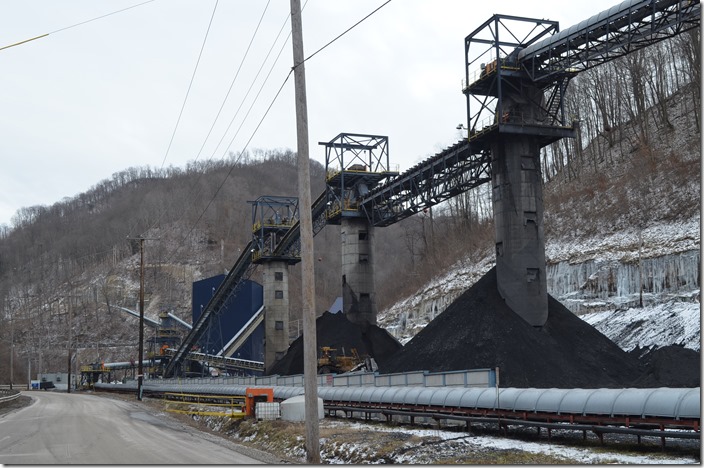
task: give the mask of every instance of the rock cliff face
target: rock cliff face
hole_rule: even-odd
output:
[[[642,231],[625,231],[590,241],[551,241],[546,247],[548,258],[548,293],[568,309],[577,314],[628,309],[639,306],[641,277],[643,288],[643,303],[649,307],[670,307],[676,301],[678,314],[698,311],[700,292],[699,216],[688,222],[657,225]],[[459,264],[445,275],[431,282],[412,296],[381,312],[377,322],[402,342],[406,343],[444,310],[494,265],[492,255],[488,253],[478,264]],[[699,349],[697,338],[693,336],[681,337],[661,334],[659,345],[681,344],[693,349]],[[599,329],[609,337],[624,334],[623,329],[615,328],[611,333],[605,323]]]

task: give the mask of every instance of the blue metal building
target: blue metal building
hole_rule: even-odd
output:
[[[216,319],[211,320],[208,328],[197,343],[201,351],[216,355],[263,305],[263,289],[261,285],[253,281],[245,280],[238,290],[234,298],[226,304],[222,311]],[[226,275],[219,275],[195,282],[192,286],[192,304],[193,324],[197,321],[202,311],[206,306],[224,279]],[[264,361],[264,326],[262,322],[255,330],[246,341],[231,357],[257,361]]]

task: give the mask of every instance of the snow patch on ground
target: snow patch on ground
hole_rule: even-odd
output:
[[[457,432],[437,429],[416,429],[412,428],[375,426],[375,431],[401,433],[417,436],[423,439],[436,438],[444,442],[425,446],[408,447],[408,450],[398,454],[389,454],[393,463],[409,464],[432,463],[428,457],[436,456],[440,452],[448,452],[448,456],[459,458],[465,453],[475,452],[479,450],[509,450],[548,455],[564,459],[566,463],[595,464],[617,463],[622,464],[700,464],[699,460],[686,456],[640,454],[636,455],[626,454],[605,447],[591,448],[572,447],[553,444],[549,442],[530,442],[490,436],[461,435]],[[350,444],[336,444],[335,449],[336,456],[324,459],[324,463],[341,464],[350,459],[355,451],[359,451],[360,447]],[[368,430],[368,426],[356,422],[327,421],[326,424],[339,424],[351,429]]]

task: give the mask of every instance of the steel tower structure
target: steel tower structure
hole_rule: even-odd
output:
[[[491,175],[495,230],[497,280],[499,292],[509,306],[530,324],[540,328],[548,319],[543,212],[542,177],[540,171],[539,151],[544,146],[561,138],[575,136],[574,123],[565,115],[563,101],[568,82],[578,73],[699,25],[699,2],[670,0],[627,0],[562,32],[557,22],[496,14],[465,38],[465,88],[470,146],[490,147],[492,156]]]

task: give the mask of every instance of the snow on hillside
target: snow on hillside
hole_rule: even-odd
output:
[[[657,305],[641,308],[591,313],[579,316],[610,339],[624,350],[630,351],[637,347],[659,347],[674,344],[695,350],[700,352],[701,338],[701,314],[699,302],[678,302],[672,301]]]
[[[625,310],[617,304],[633,304],[633,298],[610,297],[600,303],[605,311],[580,316],[624,349],[629,350],[637,345],[641,346],[681,344],[695,350],[700,350],[700,293],[698,285],[672,294],[646,295],[648,299],[646,308],[629,308]],[[685,222],[653,225],[639,232],[635,229],[616,233],[595,239],[575,241],[567,239],[546,243],[546,253],[548,266],[563,262],[578,265],[582,262],[600,260],[631,264],[637,262],[640,239],[643,243],[640,249],[642,258],[657,258],[671,254],[699,250],[700,237],[699,216]],[[451,304],[459,295],[470,287],[494,265],[493,252],[487,252],[481,261],[472,263],[465,259],[454,266],[445,274],[434,279],[414,294],[381,312],[378,317],[378,324],[404,344]],[[689,266],[698,270],[698,265]],[[591,306],[599,305],[592,301]]]
[[[639,253],[639,244],[643,241],[640,254],[642,258],[653,258],[675,253],[700,249],[700,216],[696,216],[690,220],[649,226],[641,231],[634,229],[607,234],[597,237],[575,239],[559,239],[546,241],[546,256],[549,264],[564,261],[574,264],[583,262],[597,258],[604,260],[615,260],[625,263],[637,261]]]

